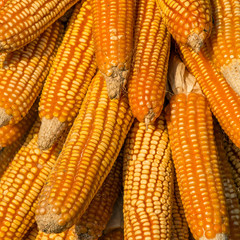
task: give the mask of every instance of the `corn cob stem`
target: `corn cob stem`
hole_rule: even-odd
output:
[[[40,230],[49,233],[55,233],[63,231],[70,227],[78,221],[85,211],[106,177],[118,155],[124,140],[133,120],[132,114],[128,105],[127,99],[124,95],[120,98],[112,101],[108,98],[106,86],[103,76],[98,71],[91,84],[80,110],[79,114],[75,120],[73,126],[55,167],[50,176],[47,183],[43,189],[40,197],[36,216],[37,222]]]
[[[65,0],[61,1],[55,0],[21,0],[23,1],[16,0],[12,0],[3,5],[0,9],[0,52],[11,52],[19,49],[35,39],[60,17],[79,0]]]
[[[44,80],[47,75],[56,50],[63,33],[63,25],[57,22],[51,26],[38,38],[23,48],[8,55],[4,62],[4,68],[0,70],[0,78],[1,82],[0,91],[1,96],[0,103],[0,126],[8,124],[15,124],[21,120],[26,115],[36,99],[41,90]]]
[[[66,33],[54,59],[53,65],[47,78],[41,95],[41,99],[39,109],[39,114],[42,119],[42,123],[39,134],[38,144],[39,148],[43,150],[48,149],[61,134],[64,129],[70,124],[71,124],[78,113],[84,97],[92,78],[96,71],[96,65],[94,57],[94,48],[92,38],[92,21],[90,0],[86,0],[76,5],[73,13],[70,19]]]
[[[210,35],[212,27],[212,15],[211,9],[210,0],[203,0],[199,1],[193,0],[171,0],[173,1],[165,0],[157,0],[158,5],[162,16],[169,31],[177,43],[187,45],[191,47],[195,52],[199,52],[206,38],[208,38]]]
[[[167,120],[171,145],[172,154],[182,201],[188,224],[195,239],[203,240],[204,239],[226,239],[229,231],[229,220],[227,215],[225,198],[219,170],[219,160],[214,139],[212,115],[208,106],[206,98],[202,95],[193,91],[189,92],[185,89],[182,94],[179,87],[177,92],[171,99],[167,109]],[[183,81],[187,83],[188,80],[185,74],[181,80],[179,69],[175,73],[176,81]]]
[[[135,37],[135,51],[133,68],[128,81],[128,94],[130,106],[133,112],[133,114],[140,122],[145,121],[146,125],[154,121],[160,114],[162,110],[165,94],[165,88],[167,76],[167,70],[170,48],[170,34],[167,30],[154,0],[147,1],[145,0],[138,1],[138,9],[135,30],[136,28]]]
[[[133,30],[134,22],[135,0],[125,1],[127,0],[92,0],[93,28],[93,35],[96,54],[96,59],[98,67],[106,79],[108,94],[111,99],[120,97],[120,93],[127,81],[127,78],[130,67],[131,59],[133,51]]]
[[[146,239],[151,237],[151,239],[170,239],[171,221],[171,203],[173,191],[173,166],[170,157],[170,147],[166,124],[163,115],[161,115],[154,124],[149,124],[147,131],[145,124],[135,121],[133,126],[126,140],[124,151],[124,177],[123,181],[124,191],[124,239]]]

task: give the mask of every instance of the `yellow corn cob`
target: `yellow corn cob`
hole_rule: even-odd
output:
[[[230,165],[228,161],[226,152],[223,145],[223,137],[222,130],[218,124],[216,120],[214,123],[214,131],[216,142],[217,147],[220,160],[220,170],[226,201],[229,218],[229,225],[230,229],[229,240],[236,240],[240,239],[240,204],[237,196],[237,192],[231,172]]]
[[[24,46],[35,39],[49,27],[53,23],[79,0],[63,0],[65,1],[51,0],[11,0],[6,3],[0,10],[0,52],[11,52],[16,50]]]
[[[78,223],[76,225],[76,231],[78,235],[78,240],[84,240],[86,239],[91,240],[98,239],[101,235],[107,224],[111,216],[113,209],[114,204],[119,194],[121,186],[122,178],[122,152],[121,152],[118,157],[113,166],[110,172],[101,187],[96,194],[85,212]]]
[[[129,103],[134,115],[140,122],[145,121],[146,124],[154,121],[160,114],[162,110],[165,94],[165,88],[167,76],[167,70],[170,47],[170,33],[168,32],[157,8],[155,0],[145,1],[147,0],[141,0],[138,4],[138,11],[137,15],[135,40],[136,42],[135,46],[136,52],[135,52],[133,68],[128,81],[128,91]]]
[[[100,236],[99,240],[124,240],[124,233],[122,228],[117,228],[119,229],[115,229],[106,234],[104,234],[101,238]]]
[[[207,41],[208,45],[208,53],[210,57],[218,71],[221,71],[228,82],[233,89],[240,95],[240,83],[239,79],[240,69],[240,37],[239,39],[240,31],[240,19],[239,12],[240,4],[239,0],[211,0],[212,4],[214,23],[214,25],[211,36]]]
[[[38,232],[37,224],[34,224],[28,231],[22,239],[25,240],[36,240],[36,238],[38,234],[39,230]]]
[[[185,215],[182,203],[178,185],[176,177],[174,179],[174,194],[172,204],[172,223],[171,236],[171,240],[188,240],[189,238],[189,233],[188,226]]]
[[[34,216],[36,205],[36,201],[41,189],[44,184],[49,173],[54,164],[63,144],[64,136],[53,147],[46,151],[41,152],[37,146],[37,135],[40,125],[40,120],[38,119],[33,126],[24,144],[16,155],[3,175],[0,182],[0,239],[9,240],[17,240],[24,236],[27,231],[35,221]]]
[[[38,236],[37,234],[36,240],[79,240],[75,232],[75,227],[77,226],[73,225],[71,228],[61,233],[55,233],[57,234],[51,233],[53,234],[47,234],[43,232],[39,231]]]
[[[211,62],[207,57],[202,51],[197,54],[192,51],[187,47],[181,46],[180,48],[186,65],[190,72],[194,75],[201,87],[201,88],[207,99],[212,112],[213,112],[221,126],[226,133],[235,144],[240,148],[240,98],[229,85],[221,74],[216,71]]]
[[[211,9],[210,0],[175,0],[171,1],[167,0],[157,0],[158,6],[160,10],[162,16],[169,31],[172,35],[176,42],[180,44],[189,45],[194,51],[198,52],[202,46],[206,38],[208,38],[210,35],[212,27],[212,13]]]
[[[1,97],[0,102],[0,126],[8,124],[15,124],[21,120],[27,113],[33,104],[41,90],[43,83],[53,59],[57,47],[61,38],[63,30],[63,25],[57,22],[51,26],[38,38],[23,48],[11,54],[8,54],[4,64],[3,69],[0,69],[0,81],[1,79],[0,93]]]
[[[108,94],[110,98],[119,98],[121,90],[124,88],[129,70],[133,51],[133,30],[134,22],[135,0],[125,1],[127,0],[92,0],[93,28],[93,35],[95,47],[97,64],[100,70],[105,77],[107,86]]]
[[[74,120],[78,112],[91,80],[96,71],[96,65],[94,57],[94,49],[91,32],[92,26],[91,5],[90,0],[86,0],[76,5],[75,9],[68,25],[68,28],[65,34],[62,42],[54,59],[53,65],[47,78],[41,95],[41,99],[39,109],[42,120],[42,125],[40,129],[38,143],[39,147],[43,150],[49,148],[60,135],[67,125]]]
[[[3,147],[5,147],[12,144],[20,138],[26,133],[27,133],[33,124],[36,119],[38,114],[37,111],[38,105],[38,101],[36,101],[30,110],[27,114],[21,121],[14,125],[9,125],[9,124],[2,127],[0,127],[0,148]]]
[[[80,110],[79,114],[75,120],[62,151],[58,159],[57,163],[49,177],[48,181],[42,191],[36,213],[36,219],[40,230],[49,233],[55,233],[63,231],[76,223],[89,205],[95,194],[102,184],[117,157],[124,140],[133,120],[132,114],[128,105],[126,96],[111,101],[108,97],[105,81],[99,71],[94,78],[89,88]]]
[[[163,115],[161,115],[154,124],[149,124],[147,131],[145,124],[135,121],[133,126],[126,140],[124,151],[124,167],[123,172],[124,178],[123,182],[124,192],[124,202],[123,206],[124,220],[124,239],[170,239],[171,221],[171,205],[173,190],[173,167],[170,155],[170,147],[166,124]]]
[[[174,163],[178,184],[186,218],[191,231],[196,240],[202,240],[209,239],[213,240],[226,239],[229,231],[229,220],[227,215],[225,198],[219,170],[219,160],[215,143],[214,138],[212,114],[208,106],[207,99],[202,95],[198,85],[196,85],[196,79],[186,71],[184,65],[180,65],[179,60],[174,62],[176,58],[172,58],[174,61],[169,65],[172,78],[169,78],[174,92],[167,109],[167,122],[171,144],[172,156]],[[195,86],[190,90],[190,85]]]

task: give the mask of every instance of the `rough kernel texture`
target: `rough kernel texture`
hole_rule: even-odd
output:
[[[124,154],[123,181],[124,191],[124,202],[123,206],[124,220],[124,239],[128,240],[141,239],[148,239],[149,236],[152,239],[170,239],[170,230],[173,187],[173,165],[170,156],[170,144],[165,121],[163,115],[161,115],[154,124],[149,124],[147,131],[145,123],[134,122],[134,124],[129,133],[125,143]]]
[[[98,67],[106,79],[107,83],[108,94],[110,98],[119,98],[121,91],[125,86],[127,77],[130,67],[133,50],[133,30],[134,22],[135,0],[108,0],[104,1],[100,0],[93,0],[92,3],[93,25],[93,36],[97,63]]]
[[[55,162],[63,144],[61,140],[49,150],[41,152],[37,146],[37,135],[40,125],[40,120],[38,119],[33,126],[24,144],[16,155],[3,175],[1,179],[0,186],[0,235],[2,239],[8,240],[22,237],[35,221],[34,216],[37,198],[46,180],[49,173]]]
[[[191,231],[195,239],[214,239],[218,234],[223,235],[228,235],[229,230],[229,226],[224,192],[221,180],[220,173],[219,159],[214,138],[212,115],[208,106],[208,102],[204,96],[195,93],[191,93],[187,95],[183,94],[177,94],[172,97],[167,110],[167,120],[171,145],[172,154],[182,201],[187,221]]]
[[[105,80],[99,71],[92,81],[77,117],[75,120],[62,151],[54,168],[40,196],[38,206],[36,213],[36,219],[40,230],[49,233],[55,233],[63,231],[77,222],[83,214],[110,171],[118,155],[128,131],[133,121],[133,117],[128,104],[127,98],[123,96],[119,99],[111,100],[108,98]]]
[[[188,69],[194,76],[197,80],[201,88],[209,103],[211,110],[217,119],[224,131],[235,144],[240,148],[240,98],[237,94],[229,85],[225,79],[221,74],[217,72],[210,60],[209,60],[206,47],[204,47],[202,51],[197,54],[185,46],[181,46],[180,48],[185,64]]]
[[[141,0],[138,4],[138,8],[135,29],[135,51],[133,64],[128,81],[128,91],[129,103],[134,115],[139,121],[148,123],[155,120],[160,114],[162,110],[165,94],[165,90],[167,75],[167,67],[169,58],[170,46],[170,34],[167,30],[154,0],[147,1]]]
[[[197,53],[199,51],[205,39],[210,36],[211,31],[212,27],[211,5],[209,0],[174,0],[157,0],[158,6],[164,21],[169,31],[177,43],[191,46]]]
[[[0,109],[4,109],[7,116],[11,116],[10,124],[15,124],[21,120],[27,113],[33,104],[42,89],[43,83],[51,65],[63,31],[63,25],[57,22],[51,26],[35,40],[19,50],[12,53],[8,54],[3,64],[3,68],[0,69],[0,82],[1,80],[0,93],[1,97],[0,102]],[[1,121],[0,125],[2,125]]]
[[[0,52],[11,52],[24,46],[35,39],[68,10],[72,6],[79,0],[66,0],[62,1],[54,0],[14,0],[8,2],[0,8]]]
[[[119,156],[115,162],[110,172],[100,188],[94,197],[89,206],[77,224],[76,231],[78,235],[79,240],[92,239],[92,240],[97,239],[101,236],[103,231],[106,227],[109,220],[112,214],[114,204],[119,194],[121,188],[122,178],[122,166],[123,158],[121,151]]]
[[[58,50],[52,66],[43,88],[41,95],[39,110],[40,118],[44,117],[48,119],[51,119],[55,117],[61,122],[72,122],[76,116],[79,110],[92,78],[96,71],[96,65],[94,57],[94,48],[92,38],[92,21],[90,0],[87,0],[82,3],[78,3],[75,7],[74,11],[69,21],[67,29],[62,42]]]

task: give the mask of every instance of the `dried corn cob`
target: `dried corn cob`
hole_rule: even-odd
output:
[[[3,175],[0,182],[0,238],[5,240],[20,239],[35,222],[34,217],[37,197],[43,186],[50,171],[54,164],[63,144],[64,136],[60,141],[47,151],[41,152],[37,147],[37,135],[40,125],[40,120],[38,119],[33,126],[24,144],[16,155]]]
[[[14,125],[8,125],[1,127],[0,128],[0,148],[5,147],[12,144],[20,138],[26,133],[28,132],[36,119],[38,114],[37,111],[38,105],[38,101],[36,101],[33,105],[29,112],[27,114],[21,121]]]
[[[172,222],[171,236],[171,240],[188,240],[189,238],[189,233],[188,226],[185,215],[182,203],[178,185],[176,177],[174,179],[174,194],[172,202],[172,218],[173,224]]]
[[[28,231],[22,239],[25,240],[36,240],[36,236],[37,237],[39,231],[38,230],[36,222]]]
[[[227,216],[226,205],[219,169],[219,160],[214,139],[212,116],[206,99],[203,95],[198,93],[200,90],[197,85],[192,82],[192,77],[188,80],[189,74],[180,74],[185,72],[185,67],[178,64],[173,62],[170,66],[170,72],[175,71],[172,75],[174,76],[172,88],[175,94],[171,99],[167,109],[167,120],[171,145],[172,154],[182,201],[187,221],[191,231],[195,239],[212,239],[210,240],[226,239],[229,231],[229,220]],[[189,92],[188,85],[194,86]],[[176,64],[178,67],[171,68]]]
[[[124,190],[124,203],[123,207],[124,219],[124,239],[146,239],[150,238],[155,239],[170,239],[171,219],[171,203],[173,191],[173,167],[170,155],[170,147],[166,124],[163,115],[161,115],[154,124],[149,124],[147,131],[145,124],[135,121],[133,126],[125,142],[124,155],[124,167],[123,172],[124,178],[123,182]]]
[[[240,148],[240,98],[229,85],[221,74],[216,71],[211,62],[207,57],[202,51],[197,54],[192,51],[187,47],[181,46],[180,48],[186,65],[190,71],[196,78],[201,87],[202,90],[208,100],[212,112],[213,112],[220,124],[223,129],[233,142]]]
[[[11,0],[6,3],[0,10],[0,52],[11,52],[19,49],[35,39],[49,27],[53,23],[79,0],[66,0],[62,1],[52,0],[21,0],[23,1],[15,0]]]
[[[122,228],[119,228],[115,229],[106,234],[104,234],[101,238],[100,236],[99,240],[124,240],[124,233]]]
[[[51,64],[57,47],[61,39],[63,29],[63,25],[57,22],[51,26],[38,38],[23,48],[8,55],[4,63],[3,69],[0,69],[0,81],[1,79],[0,93],[1,97],[0,102],[0,126],[8,124],[15,124],[21,120],[27,113],[33,104],[41,90],[43,83]]]
[[[96,64],[93,55],[94,54],[91,30],[92,26],[91,5],[90,0],[86,0],[76,5],[75,9],[68,25],[68,28],[65,34],[62,42],[54,59],[54,63],[46,80],[41,96],[40,106],[39,109],[42,120],[42,125],[40,129],[38,143],[41,150],[48,149],[61,134],[65,127],[74,120],[78,112],[91,80],[96,71]]]
[[[170,47],[170,33],[168,32],[157,8],[155,0],[145,1],[147,0],[141,0],[138,4],[137,22],[135,27],[137,40],[135,46],[136,52],[135,52],[133,68],[128,81],[128,89],[129,103],[134,115],[140,122],[145,121],[146,125],[150,122],[153,122],[160,114],[162,110],[165,94],[165,88],[167,76],[167,70]]]
[[[113,0],[115,1],[107,0],[102,1],[100,0],[92,0],[93,28],[93,35],[95,47],[97,64],[100,70],[105,77],[107,86],[108,94],[110,98],[119,98],[121,90],[123,89],[126,83],[126,79],[130,68],[131,59],[133,52],[133,30],[134,22],[135,0],[125,1],[127,0]]]
[[[220,160],[219,162],[220,164],[220,170],[226,201],[229,218],[229,227],[230,229],[229,240],[236,240],[240,239],[240,202],[238,201],[237,192],[231,172],[230,165],[228,161],[226,152],[223,145],[223,135],[222,130],[218,124],[216,120],[214,123],[214,131],[216,143]]]
[[[123,155],[121,151],[111,170],[101,187],[96,194],[90,204],[88,208],[83,215],[80,220],[76,225],[76,231],[78,235],[78,240],[84,240],[86,239],[91,240],[98,239],[101,235],[107,224],[111,216],[113,209],[114,204],[119,194],[121,186],[122,176],[122,169]]]
[[[124,95],[119,99],[110,101],[107,94],[106,84],[100,72],[98,72],[94,78],[89,88],[80,110],[79,114],[75,120],[56,165],[49,178],[47,183],[43,189],[39,201],[38,208],[36,212],[36,218],[40,230],[49,233],[55,233],[63,231],[71,226],[79,220],[103,182],[117,157],[124,140],[133,120],[132,114],[128,105],[127,99]]]
[[[176,42],[180,44],[189,45],[194,51],[198,52],[202,46],[206,38],[208,38],[210,35],[212,27],[212,13],[211,9],[210,0],[202,0],[198,1],[194,0],[176,0],[172,1],[166,0],[157,0],[158,6],[164,21],[169,31],[172,35]]]
[[[208,45],[207,51],[217,70],[222,72],[224,76],[232,88],[240,95],[240,83],[239,79],[240,71],[240,41],[239,37],[240,33],[240,19],[239,12],[240,4],[239,0],[212,0],[212,7],[213,11],[214,25],[211,36],[207,41]]]

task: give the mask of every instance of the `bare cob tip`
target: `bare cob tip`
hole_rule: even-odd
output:
[[[155,114],[153,110],[154,109],[149,109],[149,111],[147,115],[146,115],[144,119],[145,121],[146,128],[148,131],[148,126],[152,121],[153,123],[153,121],[155,118]]]
[[[0,108],[0,127],[2,127],[8,124],[12,118],[12,116],[8,115],[5,110],[6,109]]]
[[[202,40],[204,40],[203,35],[206,33],[199,33],[201,34],[193,33],[191,34],[190,34],[188,38],[187,45],[191,47],[196,53],[198,53],[203,45],[204,41]]]
[[[67,124],[63,122],[61,122],[55,117],[51,119],[48,119],[44,117],[43,116],[41,125],[38,136],[38,145],[39,149],[44,150],[46,150],[50,148],[65,129]]]
[[[106,83],[107,87],[108,95],[110,99],[118,99],[120,96],[121,92],[123,88],[126,84],[126,79],[129,71],[124,68],[123,69],[119,69],[119,67],[112,67],[110,76],[105,75]]]
[[[228,240],[228,236],[226,234],[222,233],[218,233],[218,235],[217,233],[215,237],[210,239],[204,236],[204,237],[199,238],[199,240]]]

